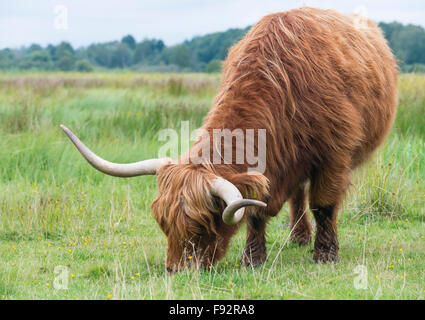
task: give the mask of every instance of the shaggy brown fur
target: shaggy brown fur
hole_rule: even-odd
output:
[[[289,200],[291,208],[291,239],[303,245],[311,242],[311,229],[306,208],[306,192],[317,226],[313,259],[318,262],[337,261],[338,249],[336,217],[348,185],[350,171],[367,159],[383,140],[390,128],[396,111],[397,69],[395,60],[379,28],[370,21],[358,28],[354,22],[354,16],[340,14],[335,11],[303,8],[269,15],[260,20],[239,43],[232,47],[224,64],[223,81],[212,108],[204,122],[203,129],[212,134],[213,129],[227,128],[231,130],[238,128],[267,129],[267,158],[265,176],[246,174],[248,165],[211,165],[212,159],[206,159],[204,164],[176,164],[161,168],[158,174],[159,195],[152,205],[155,217],[168,238],[169,247],[166,264],[169,270],[176,270],[193,261],[207,265],[224,256],[231,237],[239,226],[226,226],[220,217],[225,203],[210,194],[209,182],[216,174],[235,184],[246,198],[256,198],[267,202],[267,208],[247,208],[245,215],[247,224],[247,242],[242,262],[255,265],[266,260],[265,229],[268,218],[277,215],[284,203]],[[188,259],[189,254],[196,259]]]

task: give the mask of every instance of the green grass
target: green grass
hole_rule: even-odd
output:
[[[312,246],[299,247],[289,242],[288,209],[286,204],[279,216],[271,220],[267,230],[268,262],[254,269],[238,265],[245,243],[245,227],[241,228],[233,240],[227,256],[210,270],[187,270],[170,277],[164,267],[167,241],[152,217],[150,205],[156,194],[155,177],[120,179],[103,175],[89,166],[69,142],[59,127],[62,122],[76,132],[85,143],[102,156],[112,161],[129,162],[156,156],[159,148],[158,133],[163,127],[179,130],[180,120],[189,120],[192,129],[199,127],[209,108],[220,81],[219,76],[196,74],[178,75],[98,73],[92,74],[4,74],[0,76],[0,299],[364,299],[423,299],[425,295],[425,75],[402,75],[400,79],[399,108],[395,124],[386,142],[370,162],[354,173],[352,186],[339,216],[340,263],[321,265],[312,263]],[[54,289],[55,269],[59,265],[69,269],[68,291]],[[356,289],[354,284],[359,274],[355,272],[358,265],[367,266],[367,289]]]

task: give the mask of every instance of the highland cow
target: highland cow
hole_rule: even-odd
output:
[[[318,263],[338,261],[337,214],[349,183],[350,172],[366,160],[381,143],[391,127],[396,110],[397,78],[398,71],[395,60],[379,28],[369,20],[353,15],[344,15],[331,10],[302,8],[268,15],[255,24],[242,40],[231,48],[224,63],[222,84],[202,127],[203,131],[212,135],[215,129],[250,129],[266,131],[266,140],[250,139],[258,153],[260,143],[266,144],[265,171],[261,173],[249,172],[250,163],[213,163],[213,152],[223,152],[224,145],[217,150],[213,142],[198,138],[190,152],[177,160],[164,159],[151,159],[132,164],[114,164],[99,158],[80,142],[67,128],[62,127],[80,151],[94,167],[107,174],[124,177],[148,174],[157,174],[158,194],[152,205],[154,217],[168,239],[166,266],[169,271],[178,270],[194,262],[207,267],[224,256],[231,238],[244,220],[247,225],[246,247],[242,256],[242,263],[255,266],[267,260],[265,233],[267,221],[277,215],[286,201],[290,203],[290,238],[300,245],[310,244],[312,232],[306,203],[308,194],[309,207],[316,221],[313,260]],[[197,163],[190,159],[208,144],[210,154]]]

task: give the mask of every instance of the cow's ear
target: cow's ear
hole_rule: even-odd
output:
[[[230,176],[229,181],[233,183],[239,190],[242,194],[244,198],[249,199],[254,199],[264,201],[268,197],[269,191],[269,179],[262,174],[258,173],[248,172],[250,173],[244,173],[234,174]]]

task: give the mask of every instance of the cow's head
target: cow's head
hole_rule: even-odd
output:
[[[225,254],[230,239],[244,215],[245,207],[250,206],[266,207],[266,203],[251,198],[262,199],[267,195],[268,181],[266,177],[260,174],[246,173],[236,173],[229,170],[224,170],[224,176],[218,176],[213,166],[209,165],[175,163],[167,158],[146,160],[129,164],[118,164],[109,162],[97,156],[91,151],[65,126],[61,127],[84,157],[93,167],[106,174],[119,177],[130,177],[144,175],[157,175],[158,187],[158,195],[152,205],[154,216],[160,227],[168,239],[168,246],[166,264],[167,270],[176,271],[190,264],[209,266]]]

